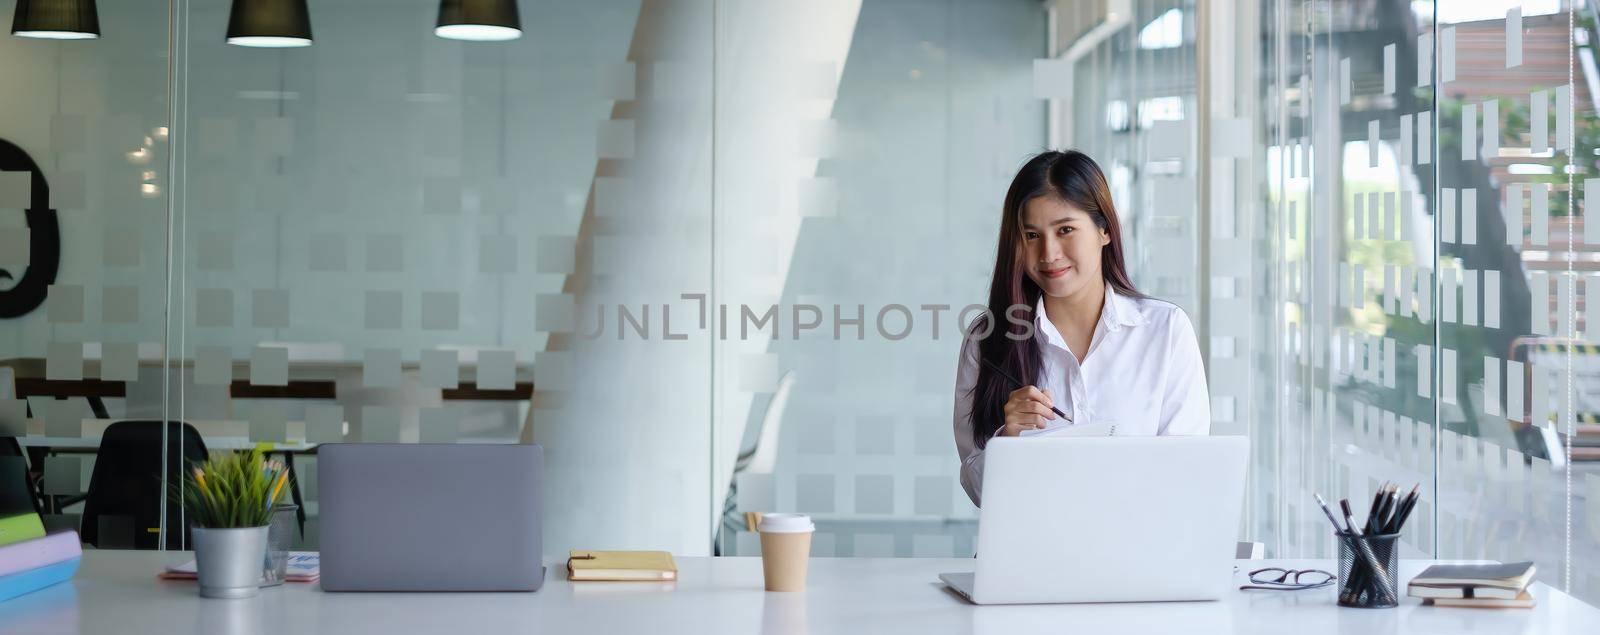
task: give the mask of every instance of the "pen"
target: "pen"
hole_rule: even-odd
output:
[[[996,372],[1019,387],[1029,385],[1022,382],[1014,377],[998,366],[990,362],[979,355],[979,360]],[[1069,422],[1074,420],[1053,405],[1049,407],[1054,413]]]
[[[1344,532],[1345,530],[1329,508],[1324,499],[1318,494],[1314,493],[1314,496],[1322,510],[1337,532]]]
[[[1354,519],[1352,510],[1347,499],[1341,499],[1339,503],[1348,527],[1347,533],[1356,536],[1362,535]]]

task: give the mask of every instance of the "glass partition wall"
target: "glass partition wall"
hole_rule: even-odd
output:
[[[48,522],[103,548],[184,548],[183,517],[163,505],[159,474],[204,450],[259,447],[294,465],[301,547],[318,546],[317,449],[321,443],[540,443],[546,450],[547,547],[554,558],[569,548],[664,548],[683,555],[755,553],[750,512],[802,511],[818,518],[817,556],[967,556],[972,550],[977,514],[959,486],[950,417],[963,308],[985,301],[1004,189],[1027,156],[1049,147],[1078,147],[1101,161],[1121,211],[1138,288],[1182,306],[1196,324],[1209,372],[1214,434],[1248,434],[1253,446],[1242,538],[1262,542],[1270,556],[1331,557],[1333,540],[1310,494],[1361,501],[1386,483],[1417,484],[1423,501],[1403,537],[1408,555],[1536,561],[1541,579],[1591,601],[1600,598],[1600,447],[1588,294],[1600,232],[1584,223],[1594,170],[1595,8],[1588,0],[1307,2],[1298,0],[917,1],[522,0],[520,39],[472,43],[436,37],[437,1],[310,1],[311,46],[271,50],[227,45],[228,0],[173,0],[161,12],[101,1],[98,40],[1,39],[0,130],[0,439],[15,439]],[[141,461],[153,487],[107,494]]]
[[[166,13],[130,3],[101,3],[101,38],[90,41],[51,41],[0,35],[0,138],[0,453],[7,487],[21,481],[15,471],[25,462],[28,482],[48,529],[78,528],[87,544],[104,548],[155,548],[161,540],[160,478],[131,484],[144,505],[122,507],[119,495],[94,497],[108,486],[90,487],[101,471],[130,460],[160,461],[160,438],[119,461],[100,461],[95,449],[112,420],[161,420],[168,406],[165,366],[168,223],[172,200],[171,99]],[[9,26],[12,6],[5,4],[3,21]]]
[[[311,42],[296,49],[229,45],[229,0],[177,0],[157,8],[100,2],[100,38],[52,42],[6,35],[0,71],[16,90],[3,91],[3,138],[27,152],[0,155],[4,217],[0,233],[4,436],[18,439],[46,514],[99,547],[184,548],[183,517],[165,504],[163,477],[208,450],[260,448],[293,466],[300,547],[318,545],[317,445],[334,442],[465,443],[537,442],[545,446],[550,552],[588,545],[709,551],[711,345],[707,330],[676,337],[695,316],[684,306],[671,324],[663,303],[710,290],[712,2],[521,2],[522,36],[510,42],[456,41],[434,35],[439,2],[310,1]],[[98,462],[125,468],[101,483]]]
[[[1243,432],[1252,438],[1251,476],[1242,533],[1274,555],[1332,557],[1334,542],[1312,494],[1362,501],[1386,484],[1417,485],[1422,502],[1402,538],[1408,556],[1535,561],[1540,579],[1591,601],[1600,598],[1600,504],[1590,365],[1595,353],[1585,292],[1600,231],[1583,224],[1596,161],[1584,133],[1596,115],[1595,4],[1585,1],[1313,2],[1278,0],[1208,3],[1138,0],[1108,4],[1096,30],[1065,19],[1067,42],[1053,45],[1074,72],[1070,105],[1052,107],[1054,141],[1103,158],[1130,216],[1180,214],[1197,205],[1196,224],[1179,238],[1197,253],[1193,304],[1166,282],[1159,262],[1141,261],[1134,281],[1198,314],[1211,381],[1214,433]],[[1140,197],[1172,189],[1173,177],[1194,177],[1197,190],[1168,202]],[[1055,12],[1082,18],[1082,5],[1055,2]],[[1158,235],[1145,232],[1130,253],[1155,245]]]
[[[438,2],[316,2],[313,46],[278,50],[240,48],[222,41],[230,2],[197,0],[187,3],[184,138],[175,246],[182,358],[194,360],[176,413],[185,420],[220,420],[218,435],[271,446],[295,464],[307,546],[317,544],[317,443],[541,443],[545,448],[546,543],[553,553],[593,544],[705,552],[708,501],[710,338],[684,330],[694,316],[682,305],[674,327],[667,312],[681,290],[706,292],[710,275],[712,14],[710,2],[523,2],[523,37],[509,42],[462,42],[434,36]],[[683,341],[662,337],[664,327],[685,333]]]

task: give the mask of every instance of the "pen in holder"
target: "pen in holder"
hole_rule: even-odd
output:
[[[1339,578],[1341,582],[1337,604],[1341,606],[1360,608],[1392,608],[1398,605],[1398,591],[1394,573],[1398,572],[1399,533],[1367,535],[1359,535],[1343,532],[1335,534],[1339,542]]]

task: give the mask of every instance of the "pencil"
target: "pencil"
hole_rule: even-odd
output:
[[[1397,484],[1388,484],[1381,492],[1381,498],[1378,511],[1373,524],[1374,533],[1388,533],[1384,531],[1397,507]]]
[[[282,470],[277,473],[277,477],[273,480],[275,481],[270,494],[267,500],[267,506],[270,507],[274,504],[286,480],[287,474],[287,470]]]
[[[1414,509],[1419,496],[1420,483],[1415,486],[1411,492],[1401,504],[1400,509],[1396,514],[1392,522],[1392,526],[1389,533],[1396,533],[1400,531]]]
[[[1385,498],[1385,493],[1388,487],[1388,482],[1380,486],[1374,496],[1364,527],[1364,533],[1369,534],[1378,533],[1378,528],[1377,519],[1382,505]]]

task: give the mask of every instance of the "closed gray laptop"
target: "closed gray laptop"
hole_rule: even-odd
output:
[[[542,447],[533,445],[429,444],[328,444],[318,447],[321,536],[321,585],[324,591],[535,591],[543,582],[541,514]]]

